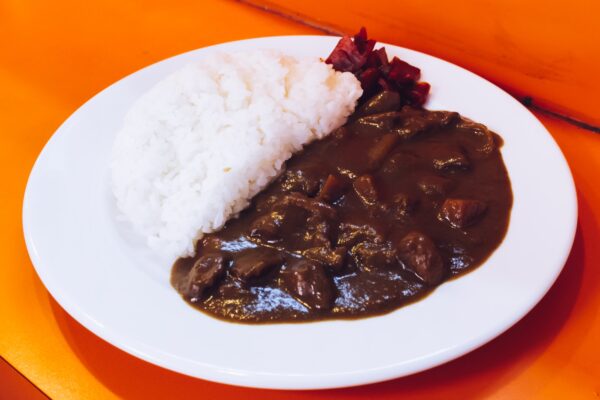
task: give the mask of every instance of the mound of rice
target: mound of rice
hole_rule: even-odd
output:
[[[124,125],[117,135],[113,150],[111,166],[113,191],[120,211],[146,239],[149,246],[171,258],[193,255],[195,241],[204,234],[217,230],[248,205],[249,201],[281,172],[283,163],[294,153],[310,142],[323,137],[345,123],[362,92],[360,84],[353,74],[336,72],[330,66],[315,58],[299,60],[273,51],[253,51],[233,54],[215,54],[185,67],[160,82],[136,102],[125,118]]]

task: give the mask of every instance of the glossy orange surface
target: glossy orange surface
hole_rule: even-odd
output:
[[[229,40],[268,35],[319,33],[302,25],[235,2],[210,0],[204,1],[141,2],[107,1],[97,4],[78,1],[32,3],[10,0],[0,3],[0,96],[2,196],[0,242],[0,355],[49,396],[56,399],[165,398],[321,399],[325,397],[344,399],[431,399],[521,398],[592,399],[600,397],[600,190],[598,174],[600,170],[600,136],[546,116],[537,114],[558,142],[570,163],[578,189],[580,216],[575,244],[564,271],[551,291],[534,310],[513,328],[489,344],[460,359],[418,375],[370,386],[319,392],[284,392],[246,389],[216,384],[183,376],[143,362],[113,347],[87,331],[71,318],[52,300],[35,274],[26,251],[21,230],[21,204],[28,173],[37,155],[54,130],[87,99],[112,82],[148,64],[184,51]],[[376,17],[364,21],[389,42],[392,35]],[[0,374],[0,398],[7,398],[5,378]],[[561,98],[562,92],[555,87],[554,97]]]

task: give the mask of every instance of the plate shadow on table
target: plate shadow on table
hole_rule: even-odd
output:
[[[377,398],[382,399],[400,396],[404,399],[431,398],[480,398],[492,393],[508,381],[517,376],[533,362],[555,338],[573,311],[582,283],[585,250],[580,220],[578,226],[574,244],[565,266],[556,283],[538,305],[525,317],[512,328],[488,344],[454,361],[418,374],[381,383],[351,388],[316,391],[278,391],[241,388],[191,378],[147,363],[119,350],[91,333],[74,320],[50,297],[52,309],[61,330],[72,349],[89,371],[116,396],[123,398],[151,398],[155,399],[197,396],[208,398],[219,395],[227,398],[298,399],[326,397],[331,398]],[[589,206],[580,196],[579,203],[581,214],[591,215]]]

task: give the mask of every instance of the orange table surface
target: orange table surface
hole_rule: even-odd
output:
[[[15,369],[49,397],[57,399],[162,398],[241,398],[269,399],[372,398],[392,399],[470,398],[515,399],[519,398],[594,399],[600,397],[600,188],[597,180],[600,169],[600,135],[539,112],[535,113],[553,135],[569,161],[578,190],[580,216],[574,247],[563,272],[549,293],[536,308],[514,327],[487,345],[457,360],[417,375],[363,387],[311,392],[288,392],[238,388],[195,379],[165,370],[130,356],[93,335],[66,314],[46,291],[36,275],[25,249],[21,226],[21,202],[29,171],[37,155],[54,130],[88,98],[114,81],[148,64],[178,53],[207,45],[231,40],[268,35],[315,34],[320,32],[304,24],[236,2],[215,0],[158,2],[106,1],[98,4],[78,1],[46,2],[26,2],[6,0],[0,4],[0,117],[2,132],[0,159],[3,180],[0,239],[0,355],[9,365],[0,365],[0,398],[28,398],[32,389],[21,383]]]

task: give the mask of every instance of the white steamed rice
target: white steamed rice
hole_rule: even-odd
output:
[[[280,173],[283,163],[294,153],[310,142],[323,137],[342,125],[353,111],[357,100],[362,93],[359,81],[350,73],[340,73],[316,58],[299,60],[273,51],[253,51],[233,54],[214,54],[181,69],[160,82],[138,100],[126,116],[122,129],[118,132],[112,155],[112,184],[119,210],[145,238],[149,246],[169,257],[194,255],[194,242],[204,234],[217,230],[248,205],[250,199],[261,190]]]

